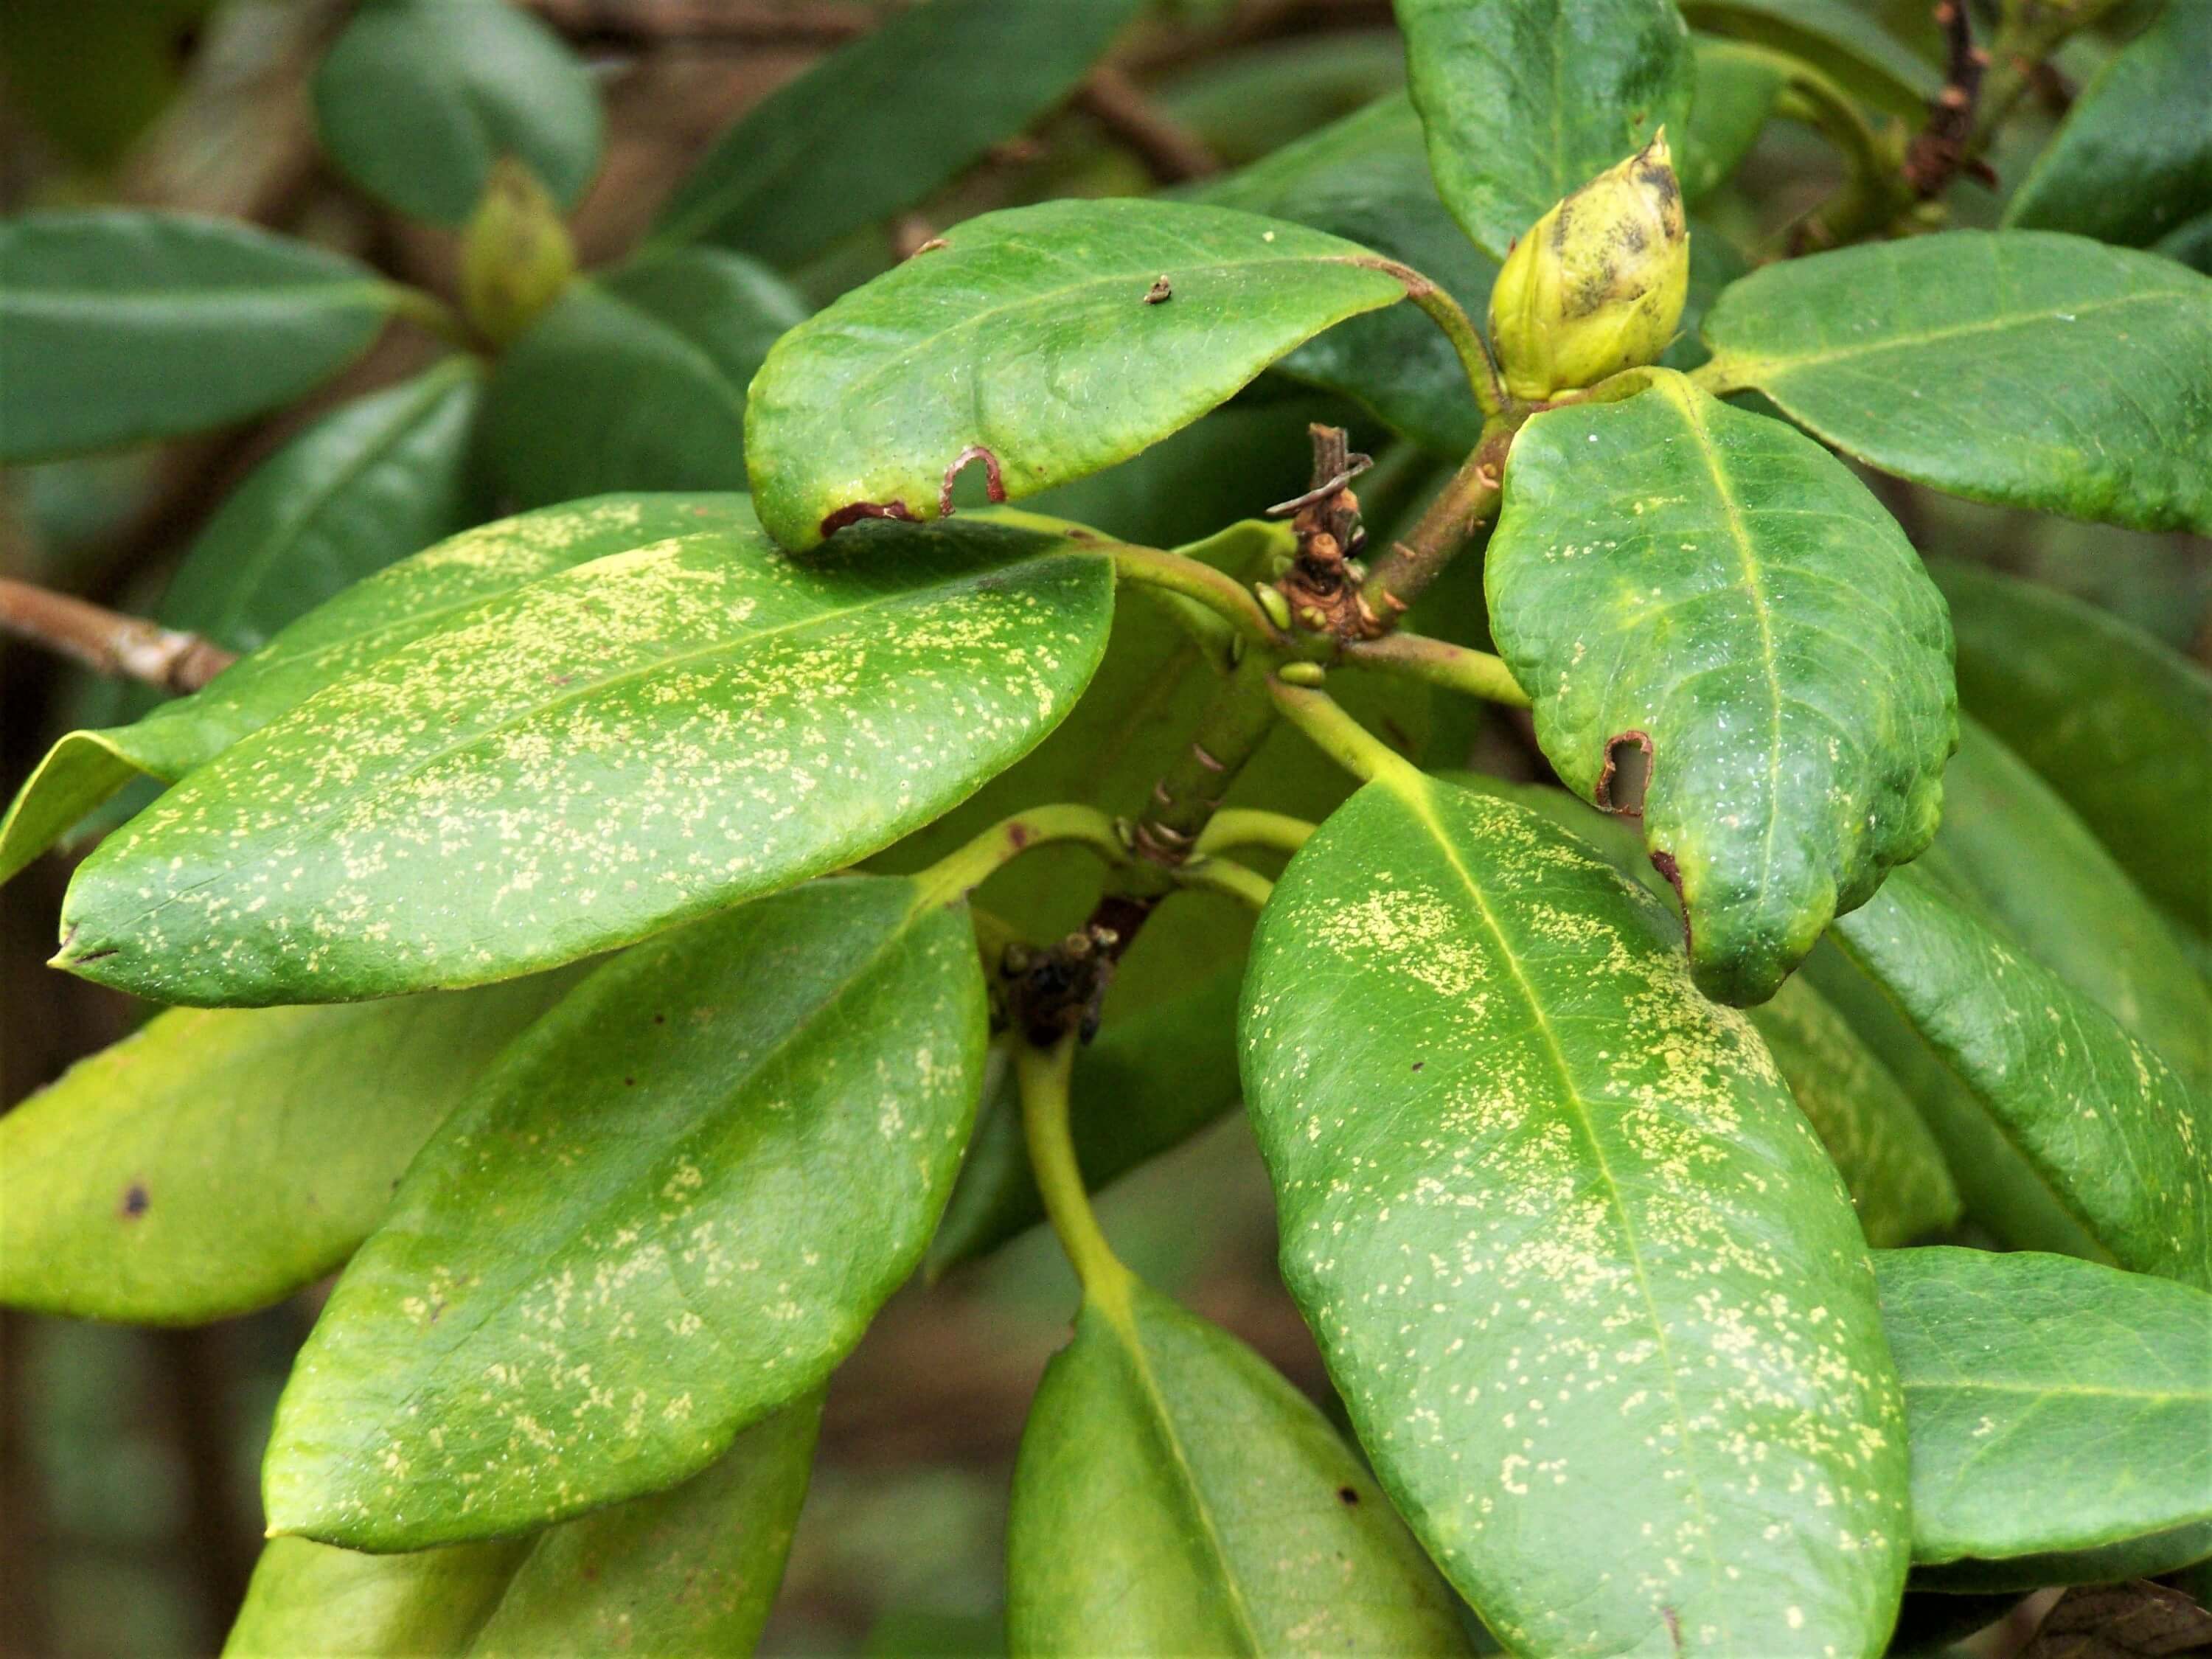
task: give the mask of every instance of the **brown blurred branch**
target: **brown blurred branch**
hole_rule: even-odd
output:
[[[0,629],[73,659],[100,673],[133,678],[176,693],[196,691],[236,659],[237,655],[195,635],[177,631],[19,580],[0,578]]]
[[[528,0],[532,9],[566,38],[577,45],[640,49],[665,46],[797,45],[836,46],[870,32],[879,20],[872,7],[843,0],[805,0],[805,3],[775,3],[774,0]]]
[[[1110,135],[1143,161],[1158,184],[1174,184],[1209,176],[1221,171],[1221,161],[1201,138],[1155,106],[1127,76],[1109,66],[1097,70],[1075,95],[1075,106],[1097,118]]]

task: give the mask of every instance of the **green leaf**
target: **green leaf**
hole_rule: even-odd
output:
[[[1957,635],[1959,685],[1962,702],[2080,814],[2144,892],[2201,935],[2212,931],[2212,676],[2145,634],[2093,606],[2050,590],[1958,563],[1930,566],[1949,603]]]
[[[752,386],[746,418],[747,457],[763,526],[785,546],[804,550],[859,516],[939,517],[956,473],[971,460],[983,461],[1012,499],[1100,471],[1189,423],[1292,349],[1340,320],[1402,300],[1407,289],[1370,252],[1333,236],[1244,213],[1194,204],[1134,200],[1059,201],[984,215],[951,229],[943,243],[848,295],[781,338]],[[1147,302],[1164,280],[1172,297]]]
[[[2057,793],[1984,727],[1963,720],[1960,747],[1946,772],[1944,815],[1928,868],[1954,894],[1977,905],[2038,959],[2103,1007],[2123,1026],[2160,1054],[2199,1092],[2212,1084],[2212,993],[2196,973],[2169,926]]]
[[[772,272],[744,258],[707,247],[662,253],[574,287],[501,357],[489,392],[487,446],[502,484],[518,501],[534,505],[614,489],[743,489],[744,392],[775,338],[807,315],[805,301]]]
[[[312,88],[319,135],[335,165],[362,189],[404,213],[444,225],[462,224],[483,195],[493,164],[510,154],[526,163],[562,207],[573,205],[598,169],[604,134],[604,115],[589,71],[543,21],[501,0],[374,0],[356,14],[318,69]]]
[[[63,967],[175,1004],[328,1001],[483,982],[572,960],[854,861],[941,813],[1035,745],[1073,706],[1103,652],[1114,602],[1111,562],[1044,529],[970,520],[941,529],[876,526],[811,565],[793,562],[741,521],[610,556],[499,596],[337,682],[188,776],[81,865],[63,907]]]
[[[1225,163],[1237,167],[1252,162],[1404,88],[1406,66],[1403,41],[1394,28],[1375,27],[1289,36],[1201,57],[1186,70],[1168,73],[1147,88],[1158,108],[1201,137]]]
[[[483,600],[576,564],[672,538],[713,532],[750,533],[755,521],[743,496],[690,497],[609,499],[520,515],[452,538],[348,587],[192,696],[167,702],[132,726],[68,734],[55,745],[0,820],[0,881],[11,877],[137,773],[172,782],[325,688],[445,624]]]
[[[2007,226],[2073,232],[2130,246],[2148,246],[2188,220],[2212,209],[2212,122],[2204,118],[2203,83],[2212,63],[2212,9],[2189,0],[2170,0],[2150,26],[2111,59],[2075,100],[2064,121],[2006,206]]]
[[[1106,1631],[1115,1652],[1128,1656],[1301,1652],[1442,1655],[1469,1651],[1451,1597],[1358,1462],[1313,1405],[1246,1346],[1133,1279],[1088,1295],[1072,1343],[1047,1366],[1023,1436],[1008,1524],[1008,1635],[1012,1651],[1036,1655],[1094,1656]]]
[[[264,1307],[336,1268],[378,1222],[410,1158],[511,1040],[561,996],[574,975],[547,975],[477,990],[334,1008],[169,1012],[76,1066],[0,1121],[0,1303],[76,1316],[155,1323],[193,1322]]]
[[[1072,1137],[1087,1189],[1097,1192],[1147,1160],[1182,1144],[1224,1114],[1238,1099],[1237,1063],[1233,1035],[1243,967],[1232,963],[1215,971],[1194,991],[1105,1024],[1099,1037],[1076,1054],[1069,1098]],[[932,1276],[995,1249],[1045,1218],[1043,1207],[1029,1163],[1015,1090],[1010,1076],[988,1095],[954,1192],[929,1254]]]
[[[1681,11],[1694,27],[1771,48],[1808,63],[1858,98],[1917,126],[1926,122],[1928,101],[1941,90],[1942,76],[1861,8],[1844,0],[1682,0]],[[1705,89],[1701,57],[1699,90]]]
[[[2212,1524],[2212,1296],[2179,1285],[2057,1255],[1931,1249],[1877,1255],[1883,1322],[1905,1389],[1912,1467],[1913,1560],[1922,1565],[2105,1549]]]
[[[71,162],[96,176],[112,173],[135,143],[172,102],[182,85],[215,0],[76,0],[65,7],[20,3],[5,7],[6,27],[0,30],[0,71],[19,119],[33,125]],[[97,64],[97,74],[87,74],[86,65]]]
[[[478,1659],[505,1654],[531,1659],[557,1652],[750,1653],[775,1598],[805,1491],[819,1419],[820,1397],[808,1397],[748,1430],[719,1461],[683,1484],[520,1538],[392,1555],[364,1554],[287,1536],[267,1544],[224,1651],[228,1659],[295,1659],[295,1656]]]
[[[2019,954],[1916,869],[1895,872],[1872,903],[1837,924],[1838,941],[1863,971],[1879,983],[2077,1224],[2122,1267],[2212,1285],[2212,1115],[2165,1060],[2131,1036],[2105,1012],[2047,969]]]
[[[1869,1244],[1878,1248],[1902,1244],[1939,1231],[1957,1220],[1961,1201],[1936,1141],[1895,1077],[1820,993],[1801,977],[1794,977],[1751,1017],[1796,1101],[1843,1176]]]
[[[1688,35],[1672,0],[1396,0],[1396,15],[1407,40],[1410,90],[1425,130],[1431,164],[1443,199],[1480,247],[1497,259],[1560,198],[1646,144],[1660,125],[1681,133],[1690,113],[1693,64]]]
[[[1030,0],[933,0],[890,15],[879,27],[761,100],[711,149],[660,213],[655,241],[710,240],[789,267],[918,200],[1062,102],[1139,8],[1135,0],[1085,0],[1081,5],[1036,5]]]
[[[1407,97],[1394,94],[1290,144],[1253,166],[1206,185],[1198,198],[1215,205],[1260,213],[1340,235],[1400,260],[1438,283],[1473,316],[1482,315],[1498,270],[1496,263],[1470,245],[1436,192],[1418,117]],[[1474,448],[1483,424],[1462,365],[1441,331],[1411,307],[1397,307],[1350,319],[1292,352],[1278,364],[1279,371],[1356,398],[1395,429],[1455,459]]]
[[[1680,142],[1676,165],[1685,201],[1696,202],[1733,176],[1756,142],[1790,74],[1788,63],[1759,48],[1701,35],[1694,39],[1695,96],[1687,127]],[[1692,234],[1692,251],[1704,238]]]
[[[233,222],[118,209],[37,213],[0,222],[0,335],[5,356],[0,375],[0,462],[18,463],[188,433],[234,422],[292,400],[330,377],[367,348],[406,293],[350,258]]]
[[[599,969],[516,1044],[412,1164],[387,1216],[340,1279],[280,1402],[264,1476],[271,1528],[362,1548],[403,1549],[496,1535],[672,1484],[720,1455],[738,1430],[817,1387],[920,1259],[950,1190],[980,1091],[987,1000],[966,911],[906,880],[860,877],[814,884],[646,943]]]
[[[1565,782],[1596,805],[1641,812],[1645,847],[1684,895],[1694,973],[1706,994],[1735,1004],[1764,1000],[1811,948],[1834,915],[1866,902],[1888,867],[1923,851],[1936,828],[1942,767],[1956,736],[1943,602],[1900,530],[1849,470],[1784,424],[1720,403],[1677,375],[1656,370],[1651,387],[1626,400],[1559,409],[1532,418],[1516,440],[1485,575],[1492,632],[1517,681],[1533,692],[1538,737]],[[1632,776],[1648,762],[1649,786],[1638,799]]]
[[[1907,1548],[1904,1424],[1860,1232],[1842,1185],[1746,1018],[1700,998],[1668,942],[1665,908],[1557,828],[1522,809],[1410,775],[1365,787],[1291,861],[1260,923],[1242,1020],[1246,1096],[1279,1197],[1284,1268],[1384,1486],[1447,1575],[1510,1650],[1548,1654],[1879,1652],[1897,1608]]]
[[[1820,438],[1875,467],[1969,498],[2152,530],[2212,528],[2212,282],[2166,258],[2043,231],[1954,232],[1852,247],[1767,265],[1729,289],[1703,325],[1716,359],[1701,379],[1717,389],[1757,388]]]

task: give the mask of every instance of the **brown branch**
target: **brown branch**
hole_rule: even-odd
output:
[[[876,26],[876,14],[866,4],[814,0],[800,4],[744,0],[529,0],[530,7],[568,40],[579,46],[635,50],[671,46],[836,46],[870,32]]]
[[[70,658],[104,675],[131,678],[175,693],[197,691],[237,659],[235,654],[195,635],[174,630],[21,581],[0,577],[0,629]]]
[[[1144,161],[1158,184],[1174,184],[1210,176],[1222,170],[1222,161],[1204,140],[1152,104],[1130,78],[1115,67],[1103,67],[1096,70],[1075,95],[1075,105],[1097,120],[1109,134]]]
[[[1903,166],[1905,179],[1922,200],[1939,196],[1962,168],[1990,183],[1994,176],[1970,156],[1976,131],[1978,103],[1990,55],[1975,45],[1964,0],[1940,0],[1934,15],[1946,43],[1947,69],[1946,84],[1929,103],[1928,125],[1911,141]]]

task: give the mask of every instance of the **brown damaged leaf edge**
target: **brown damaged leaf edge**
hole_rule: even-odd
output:
[[[944,471],[939,498],[939,517],[953,516],[952,493],[958,474],[970,464],[980,460],[985,467],[988,498],[992,504],[1003,504],[1008,500],[999,459],[989,447],[978,444],[966,447]],[[901,497],[884,503],[861,501],[852,503],[825,516],[820,522],[820,535],[825,539],[848,526],[869,519],[884,519],[906,522],[921,521]]]
[[[1607,744],[1604,762],[1593,789],[1593,801],[1600,809],[1620,817],[1641,818],[1653,770],[1654,746],[1649,734],[1640,729],[1630,729],[1613,737]],[[1613,784],[1616,777],[1622,784],[1617,799]]]

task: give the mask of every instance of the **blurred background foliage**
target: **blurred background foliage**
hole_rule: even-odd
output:
[[[133,1331],[7,1314],[0,1328],[0,1647],[19,1656],[132,1656],[210,1652],[219,1646],[259,1546],[256,1467],[276,1394],[325,1285],[262,1314],[194,1330]],[[449,296],[458,283],[458,235],[380,206],[318,148],[311,88],[314,70],[355,9],[343,0],[0,0],[0,209],[118,203],[237,217],[319,243]],[[981,1653],[996,1644],[1006,1493],[1024,1407],[1043,1362],[1064,1338],[1073,1284],[1057,1252],[1037,1234],[894,1301],[833,1386],[816,1474],[767,1653]],[[1048,197],[1170,189],[1249,162],[1399,87],[1404,65],[1386,0],[1158,0],[1115,50],[1108,74],[908,210],[808,256],[784,273],[817,306],[974,212]],[[703,150],[766,96],[899,8],[857,0],[533,0],[527,7],[585,63],[605,107],[605,155],[568,222],[587,269],[629,252]],[[151,612],[193,537],[241,480],[321,413],[425,368],[439,348],[422,333],[398,328],[313,400],[244,428],[151,448],[19,468],[0,477],[0,572]],[[1272,1205],[1241,1119],[1235,1116],[1105,1195],[1106,1223],[1141,1276],[1245,1339],[1304,1388],[1334,1407],[1310,1339],[1273,1276]],[[1978,562],[2072,592],[2203,662],[2212,662],[2212,547],[1994,509],[1871,480],[1923,551]],[[1151,541],[1185,540],[1300,486],[1308,417],[1343,415],[1342,403],[1273,375],[1187,435],[1047,507]],[[0,893],[0,1090],[13,1103],[128,1030],[146,1011],[42,966],[67,861],[47,858]],[[1698,204],[1701,224],[1751,260],[1842,180],[1834,152],[1807,126],[1771,119],[1735,176]],[[58,731],[121,717],[127,696],[30,651],[0,649],[0,787],[11,793]],[[2055,125],[2066,98],[2136,27],[2126,12],[2068,46],[2038,110],[1992,158],[2005,181]],[[1542,775],[1528,732],[1504,718],[1489,731],[1455,726],[1438,739],[1508,776]],[[1940,46],[1923,0],[1820,0],[1874,16],[1932,67]],[[1370,487],[1370,512],[1418,498],[1434,461],[1401,446]],[[1434,631],[1480,632],[1475,584],[1455,580],[1436,603],[1463,611]],[[1958,221],[1994,224],[2002,197],[1967,187],[1954,193]],[[1352,410],[1354,445],[1382,449],[1382,428]]]

